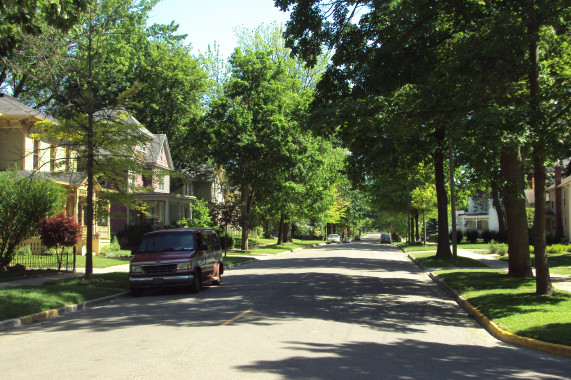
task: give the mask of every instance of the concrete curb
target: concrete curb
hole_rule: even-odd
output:
[[[498,325],[491,321],[476,308],[439,278],[438,276],[431,272],[427,274],[435,283],[449,295],[481,325],[493,336],[500,340],[526,348],[541,351],[548,353],[567,357],[571,357],[571,346],[549,343],[530,338],[519,336],[501,329]],[[423,265],[411,256],[407,255],[410,260],[425,272]]]
[[[121,293],[83,302],[77,304],[64,306],[57,309],[53,309],[18,318],[2,321],[0,321],[0,331],[5,331],[18,328],[32,323],[39,322],[62,315],[89,308],[115,299],[130,293],[128,292],[121,292]]]
[[[562,356],[571,357],[571,347],[563,345],[550,343],[530,338],[519,336],[509,332],[505,331],[496,324],[491,321],[476,308],[454,290],[445,283],[434,273],[430,272],[429,277],[445,291],[462,307],[480,323],[487,331],[500,340],[527,348],[541,351]]]

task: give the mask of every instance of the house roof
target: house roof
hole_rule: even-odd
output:
[[[100,121],[106,121],[118,124],[134,124],[140,127],[140,131],[148,137],[152,139],[156,136],[147,129],[133,116],[126,110],[122,108],[117,108],[115,109],[103,109],[98,111],[93,114],[95,120]]]
[[[177,170],[181,173],[186,177],[194,181],[201,182],[214,182],[216,178],[216,173],[213,166],[204,164],[199,164],[192,167],[188,167]]]
[[[32,118],[38,120],[48,120],[53,122],[57,122],[57,120],[37,110],[25,105],[13,97],[2,93],[0,93],[0,118],[5,118],[12,119],[16,120],[26,118]]]
[[[146,154],[145,161],[152,164],[157,164],[161,153],[164,149],[167,161],[168,161],[169,165],[172,165],[172,159],[170,155],[170,148],[168,144],[168,140],[166,134],[156,134],[158,135],[153,135],[154,137],[148,149]]]
[[[77,186],[81,186],[85,182],[87,178],[87,174],[80,172],[51,172],[35,171],[21,170],[17,172],[23,176],[27,178],[36,178],[47,179],[55,182]]]

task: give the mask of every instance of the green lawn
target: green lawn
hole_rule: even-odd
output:
[[[511,278],[503,271],[489,269],[487,270],[458,270],[440,271],[436,273],[443,281],[456,290],[487,317],[506,331],[519,335],[557,344],[571,345],[571,293],[561,292],[551,297],[535,296],[535,280],[528,278]]]
[[[409,254],[418,261],[425,267],[453,267],[452,258],[448,259],[437,258],[435,255],[435,252],[414,252]],[[457,256],[457,267],[484,267],[486,265],[476,260],[460,256]]]
[[[405,252],[413,252],[430,251],[434,251],[434,253],[437,249],[437,246],[434,244],[429,244],[425,246],[421,245],[411,245],[404,243],[396,243],[397,246]]]
[[[93,256],[93,268],[105,268],[118,265],[128,264],[130,260],[130,257],[112,258],[101,256]],[[85,268],[86,262],[86,256],[82,256],[76,255],[76,268]]]
[[[128,277],[128,273],[111,273],[107,274],[95,275],[92,280],[86,280],[82,278],[52,281],[40,286],[25,286],[21,287],[0,289],[0,321],[13,318],[20,317],[65,306],[116,294],[120,292],[128,290],[129,286]]]
[[[564,253],[549,253],[547,254],[550,273],[571,276],[571,253],[568,252]],[[535,258],[533,254],[531,256],[531,263],[532,267],[535,267]],[[508,256],[498,258],[501,260],[508,261]]]

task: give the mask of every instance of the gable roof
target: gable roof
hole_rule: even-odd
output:
[[[17,173],[26,178],[33,179],[33,178],[46,179],[60,184],[67,185],[72,185],[76,187],[80,187],[87,181],[87,177],[86,173],[82,172],[47,172],[39,171],[19,170]],[[101,190],[99,183],[94,179],[94,190],[99,191]]]
[[[216,178],[216,173],[214,169],[214,166],[205,164],[200,164],[195,166],[178,169],[178,171],[188,178],[194,181],[199,182],[214,182]]]
[[[27,106],[22,103],[15,98],[6,94],[0,93],[0,117],[15,120],[23,119],[28,118],[39,120],[48,120],[53,122],[57,122],[57,120],[37,110]]]

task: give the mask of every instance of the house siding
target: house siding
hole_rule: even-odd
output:
[[[0,131],[0,143],[2,147],[0,150],[0,170],[5,170],[11,167],[15,164],[17,164],[19,169],[22,169],[24,153],[23,146],[24,135],[20,129],[10,128],[2,128]]]

